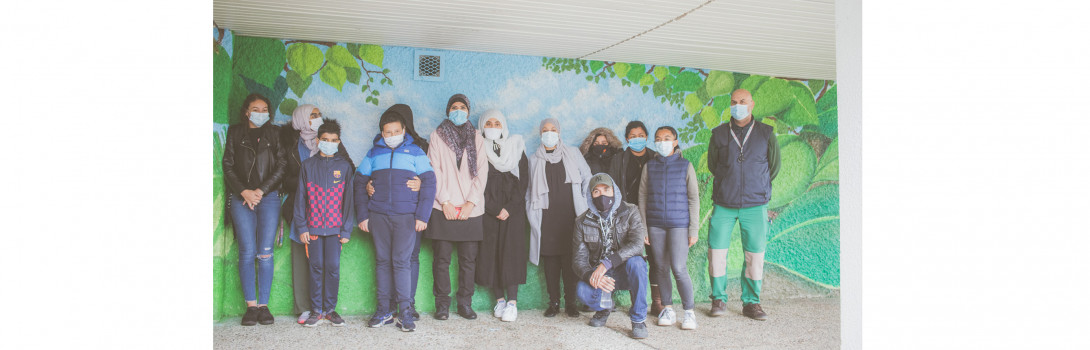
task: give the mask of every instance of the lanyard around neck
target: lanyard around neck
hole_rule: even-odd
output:
[[[739,162],[742,161],[742,157],[744,146],[748,141],[750,134],[754,128],[752,124],[755,121],[751,121],[749,127],[750,127],[743,139],[740,142],[732,129],[731,131],[731,135],[736,144],[739,146]]]

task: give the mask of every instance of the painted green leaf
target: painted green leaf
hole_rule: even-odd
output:
[[[771,78],[769,76],[757,75],[752,75],[743,80],[739,88],[744,89],[748,91],[753,95],[757,89],[767,81]]]
[[[826,185],[817,187],[802,195],[782,211],[773,222],[770,228],[770,236],[766,251],[766,261],[779,265],[808,279],[829,287],[839,287],[839,189],[837,185]]]
[[[359,53],[361,45],[359,44],[351,43],[347,43],[346,46],[347,50],[357,59],[360,59]]]
[[[693,140],[698,143],[705,143],[705,144],[710,142],[711,132],[712,127],[705,128],[701,128],[696,134]]]
[[[713,108],[705,108],[700,114],[701,119],[704,121],[705,125],[709,128],[713,128],[719,125],[721,120],[719,115],[722,114]]]
[[[345,67],[346,74],[348,82],[355,84],[359,84],[362,73],[359,67],[353,67]]]
[[[240,118],[239,112],[242,108],[241,104],[244,102],[245,98],[249,93],[245,83],[242,77],[233,73],[233,76],[231,80],[231,89],[228,98],[228,106],[227,111],[228,115],[228,119],[232,124],[238,122]]]
[[[681,68],[676,66],[669,66],[668,69],[669,74],[677,74],[679,73]]]
[[[825,83],[825,80],[818,80],[814,79],[816,80],[808,80],[807,84],[811,92],[815,95],[816,95],[820,92],[823,87]]]
[[[832,108],[837,107],[837,85],[833,84],[829,89],[817,102],[817,107],[819,112],[824,112]]]
[[[759,118],[777,114],[783,111],[789,106],[793,99],[793,93],[789,87],[789,83],[786,80],[777,78],[772,78],[759,86],[756,91],[752,93],[755,104],[753,116]]]
[[[780,129],[779,124],[774,118],[761,118],[760,122],[773,127],[773,133],[778,134],[780,133]]]
[[[292,91],[297,97],[302,97],[305,92],[313,80],[313,76],[310,75],[303,77],[298,73],[293,70],[289,70],[287,73],[286,80],[289,87]]]
[[[834,139],[827,147],[820,160],[818,166],[818,170],[814,177],[813,182],[826,181],[838,181],[839,179],[838,139]]]
[[[772,181],[772,197],[768,208],[777,208],[789,203],[802,193],[806,191],[811,182],[817,163],[814,153],[810,145],[796,137],[788,137],[793,135],[784,135],[784,137],[778,137],[781,158],[780,167],[777,177]]]
[[[672,83],[672,91],[695,91],[700,88],[704,81],[698,73],[690,71],[682,72],[674,76],[675,78]]]
[[[257,93],[262,95],[269,99],[271,104],[270,109],[271,114],[285,97],[288,89],[288,85],[284,77],[276,77],[274,84],[271,88],[244,76],[238,76],[239,80],[243,81],[247,91],[246,94],[253,93]],[[274,119],[275,119],[275,115],[269,115]],[[242,100],[238,101],[241,105]]]
[[[230,111],[228,102],[231,90],[232,63],[230,57],[223,47],[218,47],[214,53],[213,88],[213,122],[218,123],[229,123],[229,119]]]
[[[340,91],[345,83],[347,78],[347,74],[344,68],[334,65],[327,65],[320,71],[320,77],[322,81]]]
[[[808,87],[800,85],[791,85],[790,90],[792,94],[789,106],[786,112],[783,116],[783,122],[792,126],[817,125],[819,121],[813,97]]]
[[[721,95],[714,98],[712,106],[717,110],[724,111],[729,110],[730,102],[730,95]]]
[[[626,77],[631,67],[626,63],[620,62],[613,65],[613,69],[617,76],[624,77]]]
[[[683,104],[685,109],[688,114],[695,115],[703,107],[705,102],[701,100],[697,94],[688,94],[685,99]]]
[[[598,72],[604,65],[604,62],[595,60],[589,62],[589,68],[590,68],[589,72],[594,73]]]
[[[664,95],[666,92],[666,86],[664,82],[662,81],[657,81],[659,82],[655,82],[652,86],[653,93],[656,97]]]
[[[654,76],[651,74],[643,74],[639,81],[641,85],[645,85],[643,86],[654,84],[655,80]]]
[[[345,68],[357,66],[358,64],[353,55],[344,46],[336,45],[329,48],[326,52],[326,58],[328,63],[337,65]]]
[[[707,91],[710,96],[717,96],[729,94],[733,90],[734,84],[734,77],[732,73],[720,71],[711,71],[705,82],[705,84]]]
[[[283,68],[286,58],[284,43],[280,40],[276,39],[239,36],[233,36],[233,70],[236,74],[240,74],[268,87],[272,87]]]
[[[365,61],[374,65],[381,67],[383,66],[384,55],[384,51],[383,47],[376,45],[372,45],[368,44],[360,46],[360,57]]]
[[[825,111],[818,115],[820,130],[821,133],[831,138],[837,138],[838,134],[838,107],[834,106],[832,108]]]
[[[627,78],[631,81],[643,81],[640,79],[644,76],[646,68],[644,64],[635,64],[629,63],[629,70],[627,74]],[[654,82],[653,81],[647,84],[640,84],[643,85],[648,85]]]
[[[287,51],[287,62],[290,68],[301,76],[311,76],[321,67],[324,57],[320,49],[313,44],[305,43],[297,43],[291,45]]]
[[[279,109],[280,112],[285,115],[291,116],[298,105],[298,101],[290,98],[287,98],[280,104]]]
[[[655,66],[653,70],[654,75],[658,80],[662,80],[666,77],[668,73],[668,69],[666,67],[662,66]]]

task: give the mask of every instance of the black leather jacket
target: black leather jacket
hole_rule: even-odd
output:
[[[630,258],[642,254],[644,243],[644,238],[647,232],[637,206],[623,201],[614,214],[615,223],[612,232],[613,236],[609,240],[598,222],[597,215],[588,210],[576,218],[573,236],[573,271],[583,280],[589,282],[589,278],[603,258],[609,259],[614,269]],[[606,241],[611,241],[613,254],[603,256],[604,245]]]
[[[282,216],[288,223],[292,222],[294,214],[293,209],[294,197],[298,184],[298,178],[301,167],[301,158],[298,151],[298,144],[300,137],[299,132],[290,126],[290,121],[289,124],[281,127],[281,133],[280,145],[284,152],[285,164],[281,189],[280,194],[287,197],[286,205],[282,206]],[[355,165],[347,151],[342,140],[338,147],[338,152],[336,156],[347,159],[354,169]]]
[[[242,190],[253,189],[260,189],[266,194],[279,189],[282,181],[286,161],[280,142],[279,127],[268,123],[261,127],[261,136],[257,145],[253,144],[247,136],[248,123],[239,123],[228,128],[222,164],[223,173],[229,194],[241,194]]]

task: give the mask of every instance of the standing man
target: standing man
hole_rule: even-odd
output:
[[[709,226],[709,271],[711,280],[712,302],[711,316],[720,316],[726,313],[727,257],[735,221],[741,224],[741,242],[744,255],[741,280],[743,315],[756,320],[767,320],[767,314],[760,308],[760,297],[765,249],[768,237],[769,227],[767,205],[771,197],[771,183],[778,173],[780,164],[779,147],[771,126],[754,121],[752,114],[755,104],[749,91],[740,88],[732,92],[730,111],[732,120],[713,129],[708,151],[708,165],[714,176],[713,191],[714,210]]]

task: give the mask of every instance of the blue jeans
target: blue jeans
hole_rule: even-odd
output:
[[[647,298],[647,291],[649,286],[648,277],[648,267],[643,257],[639,256],[630,257],[625,263],[606,271],[606,275],[615,279],[615,290],[629,290],[632,301],[632,306],[629,311],[631,321],[635,323],[645,322],[648,309]],[[604,310],[600,305],[601,290],[591,287],[586,281],[580,280],[577,285],[577,295],[581,301],[588,305],[591,310],[598,311]]]
[[[256,301],[260,305],[266,305],[269,300],[274,267],[273,260],[273,246],[280,215],[281,204],[276,190],[265,194],[255,209],[250,209],[239,194],[232,194],[230,198],[231,202],[230,213],[234,227],[235,238],[238,243],[239,253],[238,267],[244,299],[248,301]],[[257,261],[256,284],[260,295],[255,298],[255,260]]]
[[[311,283],[311,296],[312,312],[320,314],[327,314],[335,310],[339,288],[339,266],[342,247],[337,234],[329,236],[311,236],[308,248]]]
[[[386,215],[379,213],[371,212],[368,225],[373,237],[376,261],[376,280],[377,312],[382,315],[392,311],[407,309],[411,301],[410,293],[412,285],[411,270],[411,256],[416,243],[415,218],[413,214],[393,215]]]

